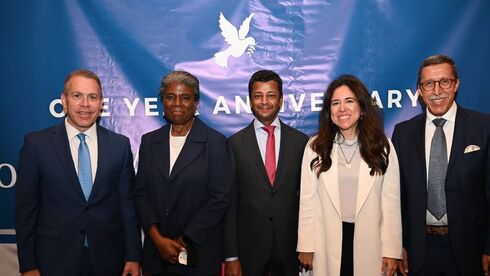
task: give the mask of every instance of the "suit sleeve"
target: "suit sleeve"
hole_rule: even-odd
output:
[[[151,202],[149,198],[148,190],[149,184],[146,176],[148,172],[146,172],[149,160],[149,144],[150,144],[148,136],[144,135],[142,138],[139,151],[139,158],[134,191],[135,197],[136,208],[140,222],[144,230],[148,231],[151,225],[156,224],[159,222],[155,213],[151,205]]]
[[[485,242],[484,254],[489,255],[490,255],[490,137],[487,137],[486,155],[485,174],[485,184],[486,198],[487,216],[486,221],[487,221],[485,237],[486,243]]]
[[[399,168],[397,154],[390,141],[390,146],[389,163],[383,179],[381,206],[382,217],[381,224],[381,252],[383,257],[387,257],[401,259],[402,257],[402,229],[401,218],[400,195],[400,185]]]
[[[233,150],[232,141],[228,140],[228,150],[230,162],[231,178],[231,205],[227,213],[225,220],[225,233],[224,237],[225,251],[225,257],[228,258],[234,257],[238,257],[237,219],[238,197],[238,180],[236,170],[236,162],[235,155]]]
[[[136,214],[134,199],[134,193],[133,193],[135,177],[133,165],[133,160],[129,142],[126,137],[126,145],[123,164],[119,180],[118,190],[119,194],[120,207],[122,215],[125,241],[126,257],[126,261],[141,261],[142,256],[141,233]]]
[[[297,252],[315,252],[315,238],[317,234],[315,230],[318,228],[318,219],[316,215],[317,210],[321,209],[321,205],[318,193],[317,194],[318,178],[316,172],[311,170],[310,165],[311,161],[316,157],[316,153],[311,148],[309,142],[305,148],[301,170],[301,182],[299,206],[298,233]]]
[[[184,229],[184,235],[191,239],[195,244],[202,245],[215,229],[218,224],[223,221],[225,215],[229,207],[230,199],[230,168],[225,136],[218,137],[210,137],[206,149],[208,170],[207,185],[207,200],[203,207],[199,210]]]
[[[400,164],[401,159],[398,157],[398,153],[402,152],[401,151],[400,146],[400,134],[399,127],[400,126],[396,125],[392,136],[392,141],[394,149],[397,155],[400,183],[400,203],[401,207],[402,225],[402,229],[408,229],[406,225],[406,220],[404,219],[406,216],[407,208],[403,208],[404,204],[404,194],[405,196],[404,188],[404,184],[403,182],[404,180],[402,167],[401,169]],[[405,248],[407,244],[405,232],[402,232],[402,246]]]
[[[35,229],[37,223],[38,211],[40,200],[40,184],[41,174],[36,155],[35,147],[31,143],[29,135],[26,135],[23,146],[21,150],[18,173],[18,178],[16,186],[16,208],[15,219],[17,247],[20,270],[20,272],[25,272],[38,268],[35,249],[36,241]]]

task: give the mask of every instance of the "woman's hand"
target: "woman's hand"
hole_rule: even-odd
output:
[[[154,225],[152,225],[149,230],[149,235],[159,252],[162,259],[173,264],[178,263],[178,257],[180,252],[185,248],[175,241],[169,238],[163,236],[159,233],[158,228]]]
[[[301,267],[308,271],[313,269],[313,261],[314,253],[312,252],[300,252],[298,256],[298,258]]]
[[[382,266],[381,271],[383,275],[387,276],[391,276],[395,275],[398,266],[397,263],[397,259],[385,257],[383,257],[382,262]]]

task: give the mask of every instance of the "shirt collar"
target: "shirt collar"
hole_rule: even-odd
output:
[[[68,122],[66,117],[65,121],[65,125],[67,133],[68,139],[70,140],[76,137],[80,132],[79,130],[78,130],[70,124]],[[97,138],[96,123],[94,123],[87,131],[83,132],[87,137],[92,138]]]
[[[427,116],[426,117],[426,125],[430,123],[432,123],[433,120],[437,118],[443,118],[452,123],[455,123],[457,109],[457,105],[454,101],[450,109],[442,116],[438,117],[434,115],[427,109],[426,112]]]
[[[254,120],[254,128],[255,130],[262,129],[263,126],[264,128],[264,124],[262,124],[259,120],[255,119]],[[280,121],[277,115],[276,117],[272,123],[270,124],[273,126],[274,126],[279,129],[281,128],[280,125]]]

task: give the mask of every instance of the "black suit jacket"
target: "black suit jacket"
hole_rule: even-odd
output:
[[[146,234],[152,224],[157,224],[161,235],[172,238],[182,235],[187,236],[197,251],[198,261],[197,266],[172,265],[162,260],[157,249],[147,234],[144,243],[144,251],[143,268],[144,272],[156,273],[167,272],[186,275],[210,275],[220,271],[223,249],[223,219],[229,207],[230,199],[230,174],[226,143],[226,138],[221,134],[205,125],[201,120],[195,118],[191,129],[170,174],[169,173],[169,137],[170,125],[166,125],[159,129],[144,135],[140,146],[138,170],[136,180],[136,199],[138,214]]]
[[[286,264],[295,264],[297,260],[296,246],[297,242],[297,232],[300,180],[302,156],[308,139],[306,135],[292,128],[281,122],[281,142],[274,185],[270,185],[263,160],[260,154],[253,123],[252,123],[228,139],[232,173],[232,192],[233,196],[232,205],[226,218],[225,243],[225,251],[226,257],[238,257],[243,266],[256,266],[264,264],[268,261],[271,255],[272,238],[275,237],[281,259]]]
[[[462,275],[482,275],[481,260],[483,253],[490,254],[490,231],[488,215],[490,207],[490,116],[458,107],[453,138],[445,185],[448,222],[451,243],[458,268]],[[421,269],[424,261],[426,233],[425,228],[427,201],[427,178],[425,154],[425,134],[426,114],[424,113],[409,120],[396,125],[393,135],[393,143],[397,152],[401,173],[401,192],[404,247],[408,250],[409,271],[416,272]],[[465,154],[465,149],[471,145],[477,145],[480,149]]]
[[[71,154],[64,122],[53,127],[26,135],[21,152],[16,190],[16,234],[20,271],[24,272],[34,269],[40,269],[42,275],[76,275],[80,265],[85,235],[90,247],[90,262],[97,275],[121,275],[126,260],[139,261],[141,257],[141,237],[133,201],[130,195],[134,180],[134,172],[129,139],[97,125],[98,154],[97,171],[90,197],[86,202],[79,183]]]

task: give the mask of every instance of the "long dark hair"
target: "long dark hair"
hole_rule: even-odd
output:
[[[320,113],[319,126],[319,132],[310,145],[312,150],[319,155],[311,161],[310,165],[311,171],[316,170],[317,176],[331,168],[332,164],[331,153],[337,134],[341,134],[337,125],[332,122],[330,109],[332,96],[335,90],[344,85],[348,87],[355,95],[361,108],[361,116],[357,125],[357,133],[360,149],[361,158],[371,167],[370,175],[378,174],[383,175],[386,171],[389,161],[388,157],[390,152],[390,148],[388,140],[385,135],[383,129],[380,109],[373,101],[368,92],[366,87],[357,77],[350,75],[342,75],[330,83],[324,95],[323,103],[323,107]]]

